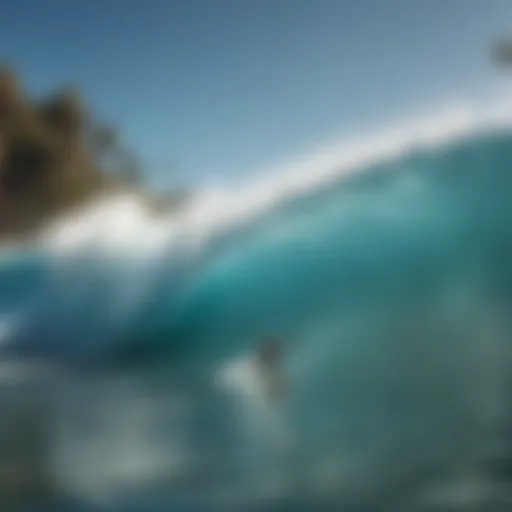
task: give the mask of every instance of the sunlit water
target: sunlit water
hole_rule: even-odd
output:
[[[43,471],[58,499],[97,510],[265,510],[443,510],[456,505],[465,510],[508,510],[512,501],[506,490],[512,468],[510,374],[512,321],[512,133],[499,115],[486,123],[461,115],[449,130],[447,120],[425,125],[415,138],[400,130],[365,143],[348,145],[340,154],[326,152],[319,168],[234,191],[203,193],[182,211],[162,220],[145,215],[133,198],[112,198],[50,229],[31,246],[4,253],[0,267],[1,348],[5,358],[46,361],[51,378],[29,369],[28,375],[13,375],[13,364],[6,364],[3,391],[11,419],[20,416],[22,385],[40,393],[35,403],[44,403],[45,447]],[[282,337],[285,357],[281,369],[288,382],[288,394],[280,401],[269,401],[257,376],[250,376],[250,363],[259,342],[269,334]]]

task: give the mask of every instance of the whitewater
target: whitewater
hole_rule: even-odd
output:
[[[195,510],[298,510],[293,500],[311,504],[304,510],[362,510],[442,510],[443,505],[491,508],[511,499],[503,483],[512,467],[512,401],[510,394],[512,275],[512,102],[504,99],[490,103],[462,105],[423,118],[382,127],[375,135],[331,144],[276,169],[252,183],[227,186],[213,184],[197,191],[180,210],[159,217],[148,212],[137,195],[103,197],[48,227],[29,243],[2,249],[0,256],[0,354],[12,371],[12,361],[55,366],[56,385],[51,384],[52,440],[47,470],[62,493],[96,507],[114,507],[127,496],[182,500]],[[219,373],[252,356],[259,341],[270,334],[283,338],[289,394],[277,406],[242,390],[249,380],[219,387]]]

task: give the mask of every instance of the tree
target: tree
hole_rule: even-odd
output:
[[[116,127],[100,122],[93,114],[80,94],[72,87],[60,87],[44,98],[34,99],[26,94],[15,72],[7,68],[0,68],[0,236],[18,236],[37,228],[38,224],[74,205],[104,191],[135,186],[139,188],[143,183],[143,169],[137,154],[123,142]],[[148,201],[167,210],[178,205],[187,194],[176,191],[158,197],[147,197]]]
[[[501,40],[493,45],[491,52],[492,58],[494,63],[501,67],[512,68],[512,40]]]
[[[113,126],[99,124],[92,130],[92,143],[97,157],[103,164],[108,169],[124,184],[135,185],[140,185],[143,180],[143,176],[140,162],[135,152],[122,143],[119,136],[119,132]]]
[[[90,128],[90,118],[87,106],[79,94],[71,88],[62,88],[42,99],[36,100],[28,97],[23,90],[20,82],[13,71],[4,68],[0,72],[0,209],[0,233],[16,231],[23,226],[32,226],[48,217],[110,186],[115,186],[115,180],[106,173],[87,137]]]

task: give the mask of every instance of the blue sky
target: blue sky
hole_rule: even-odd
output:
[[[498,83],[498,75],[488,63],[488,46],[497,35],[512,34],[512,2],[508,0],[86,0],[4,0],[0,21],[0,56],[16,65],[34,92],[44,91],[60,81],[78,85],[102,116],[120,126],[127,141],[134,145],[147,163],[154,184],[172,183],[173,177],[167,167],[174,166],[180,180],[197,181],[214,175],[231,181],[312,148],[324,140],[350,133],[405,113],[454,98],[480,96]]]

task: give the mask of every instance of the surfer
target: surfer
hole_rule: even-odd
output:
[[[229,362],[221,368],[218,378],[218,383],[224,388],[241,395],[250,396],[253,400],[257,398],[264,403],[276,403],[283,399],[287,392],[286,378],[283,374],[283,350],[281,338],[270,336],[261,341],[252,354],[243,356]]]
[[[288,391],[288,383],[284,373],[284,344],[279,336],[267,336],[255,344],[251,352],[224,363],[217,375],[217,384],[234,397],[229,414],[236,418],[237,432],[240,437],[236,450],[237,465],[241,462],[246,469],[238,475],[249,485],[248,492],[271,496],[275,493],[279,494],[287,484],[287,471],[294,438],[289,420],[287,406],[285,401]]]
[[[287,393],[287,383],[282,369],[283,351],[282,341],[277,337],[269,337],[260,343],[257,350],[255,363],[266,389],[266,394],[268,399],[273,401],[283,399]]]

